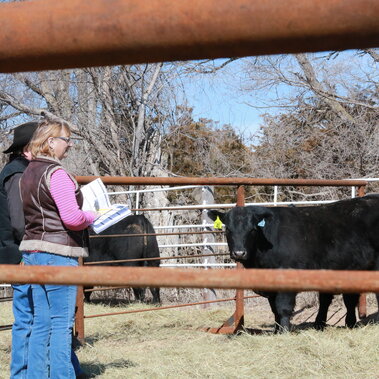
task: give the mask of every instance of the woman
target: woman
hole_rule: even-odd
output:
[[[77,182],[62,166],[60,160],[65,157],[72,144],[70,138],[71,132],[68,123],[57,121],[43,121],[38,127],[29,145],[32,158],[20,181],[20,189],[25,217],[25,233],[20,246],[26,265],[78,266],[78,257],[88,256],[88,238],[87,227],[98,217],[95,213],[81,211],[82,197]],[[27,378],[60,378],[65,379],[76,378],[71,361],[71,338],[74,316],[77,286],[45,285],[32,285],[32,292],[34,307],[34,318],[29,343]]]

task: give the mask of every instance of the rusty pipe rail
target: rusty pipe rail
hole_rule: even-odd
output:
[[[119,176],[115,177],[105,176],[75,176],[79,184],[86,184],[98,178],[102,180],[105,185],[189,185],[239,185],[286,186],[342,186],[346,187],[351,186],[355,186],[359,187],[368,185],[367,180],[335,180],[313,179],[287,179],[265,178],[241,178],[235,177],[231,178],[215,177],[133,177]]]
[[[107,316],[111,316],[125,314],[141,313],[153,311],[172,309],[186,307],[191,306],[204,305],[208,304],[226,302],[231,301],[235,301],[236,297],[232,298],[228,298],[213,300],[189,303],[165,306],[134,310],[116,312],[108,313],[96,314],[84,316],[85,319],[100,317]],[[244,296],[243,299],[248,299],[260,297],[260,295],[253,295],[249,296]]]
[[[205,272],[200,270],[194,270],[135,267],[82,267],[36,266],[0,265],[0,282],[7,283],[38,283],[88,285],[103,285],[139,287],[173,287],[190,288],[249,289],[268,291],[320,291],[336,293],[350,292],[354,293],[373,292],[379,293],[379,272],[361,271],[304,270],[282,270],[264,269],[228,270],[214,270]]]
[[[168,260],[191,259],[202,258],[207,257],[226,256],[230,256],[230,253],[212,253],[208,254],[187,255],[179,256],[161,257],[141,258],[129,259],[115,260],[101,261],[85,262],[82,264],[87,265],[97,265],[112,264],[116,264],[130,262],[152,261],[163,260]]]
[[[11,325],[1,325],[0,327],[0,331],[11,330],[13,326],[13,324]]]
[[[36,1],[4,3],[0,4],[0,72],[11,72],[108,65],[156,62],[208,58],[231,57],[298,52],[336,50],[379,46],[379,2],[375,0],[288,0],[284,1],[272,0],[259,1],[243,0],[151,0],[147,1],[131,0],[114,0],[111,7],[108,0],[62,0],[58,1],[34,0]]]

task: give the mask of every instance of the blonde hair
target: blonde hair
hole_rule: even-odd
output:
[[[33,158],[35,158],[39,155],[47,156],[51,157],[56,158],[53,150],[49,146],[48,139],[52,137],[57,137],[61,136],[62,132],[66,133],[69,138],[71,134],[71,130],[68,123],[64,121],[55,121],[45,120],[40,122],[33,136],[33,137],[28,145],[28,149],[31,153]]]

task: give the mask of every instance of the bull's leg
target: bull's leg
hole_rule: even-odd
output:
[[[274,314],[275,318],[275,327],[274,332],[277,333],[280,331],[280,317],[277,310],[276,305],[276,293],[271,293],[273,294],[266,294],[266,295],[268,298],[271,309]]]
[[[144,302],[145,298],[145,288],[133,288],[133,290],[135,297],[136,301],[143,302]]]
[[[377,320],[379,323],[379,293],[376,294],[377,304],[378,309],[377,316]],[[376,262],[375,269],[377,271],[379,271],[379,257]]]
[[[358,305],[360,295],[358,294],[343,294],[343,298],[347,311],[345,322],[346,326],[350,328],[353,328],[356,324],[357,321],[356,316],[356,308]]]
[[[84,291],[84,297],[84,301],[88,303],[90,302],[90,299],[92,292],[88,292]],[[91,289],[94,287],[84,287],[84,290],[87,289]]]
[[[154,287],[155,288],[150,288],[150,289],[152,296],[152,303],[156,304],[160,304],[161,303],[160,298],[160,288],[156,288]]]
[[[377,320],[379,323],[379,293],[376,294],[377,304],[378,309],[377,316]],[[376,263],[374,269],[374,270],[379,271],[379,258],[377,258]]]
[[[295,305],[296,293],[289,293],[291,292],[285,293],[282,292],[277,294],[275,302],[276,309],[279,316],[279,331],[282,332],[286,331],[290,331],[290,320],[292,316]]]
[[[326,324],[328,309],[332,301],[334,295],[333,294],[325,293],[319,293],[319,309],[314,325],[315,329],[319,330],[323,330],[325,328]]]

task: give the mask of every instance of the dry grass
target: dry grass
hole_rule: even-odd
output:
[[[199,328],[220,326],[232,313],[232,308],[225,305],[205,309],[198,307],[87,319],[86,324],[86,344],[77,351],[80,360],[84,369],[98,379],[133,378],[269,378],[379,378],[379,324],[361,326],[352,330],[335,326],[327,328],[324,332],[318,332],[306,327],[314,318],[315,309],[300,301],[294,321],[298,325],[293,333],[278,335],[272,335],[273,321],[265,299],[253,299],[246,307],[246,327],[258,329],[263,333],[255,336],[244,332],[237,336],[215,335],[203,332]],[[10,330],[0,334],[0,378],[9,378]],[[123,310],[124,308],[98,304],[87,306],[85,314],[96,314]],[[1,324],[11,322],[10,303],[0,303]],[[128,309],[148,307],[140,305],[128,305]],[[341,318],[335,315],[332,308],[330,317]]]

